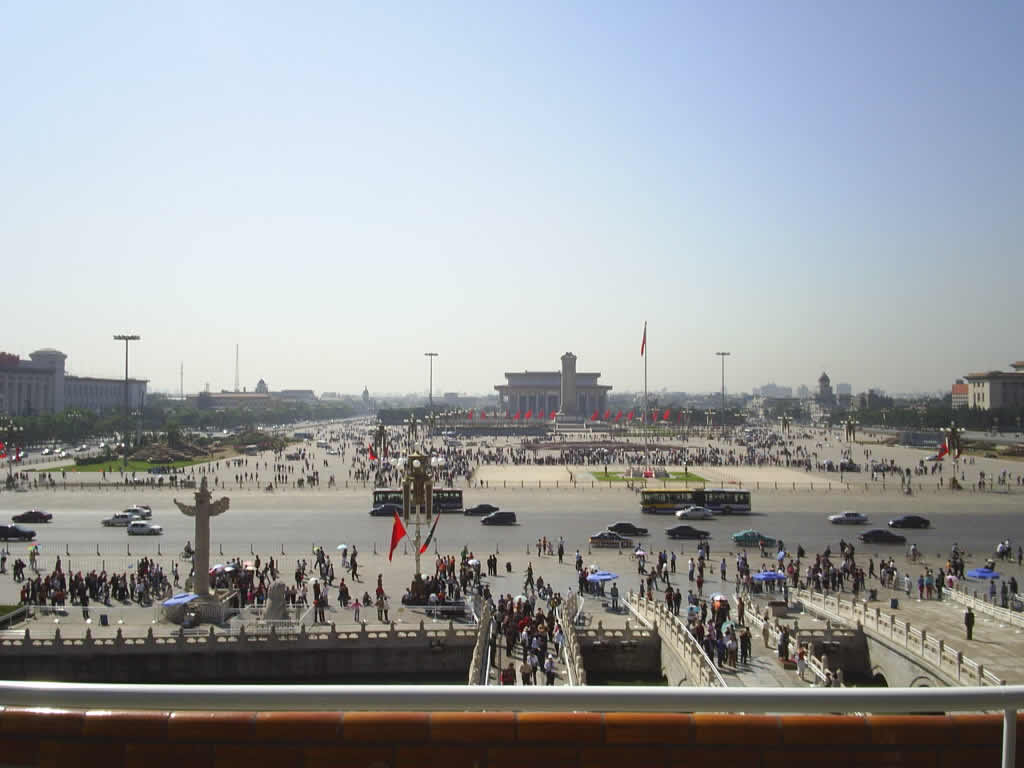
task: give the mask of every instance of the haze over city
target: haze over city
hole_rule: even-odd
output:
[[[617,391],[642,389],[641,333],[647,321],[651,389],[714,391],[721,381],[717,351],[728,349],[727,388],[744,392],[768,382],[812,386],[822,371],[860,391],[874,385],[894,391],[945,391],[956,377],[1020,360],[1023,201],[1023,6],[1012,3],[795,3],[694,8],[677,4],[357,5],[188,4],[170,7],[8,4],[0,12],[0,50],[6,110],[1,124],[0,225],[5,317],[0,350],[24,355],[42,346],[61,349],[75,374],[123,375],[123,348],[111,334],[134,331],[130,374],[150,379],[152,390],[178,391],[181,362],[187,390],[234,388],[236,343],[242,383],[336,391],[427,391],[427,351],[435,351],[434,391],[490,392],[505,371],[554,370],[567,349]]]

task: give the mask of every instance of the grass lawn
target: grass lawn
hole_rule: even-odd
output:
[[[228,454],[220,454],[195,459],[172,462],[168,464],[162,463],[153,463],[142,461],[128,461],[126,471],[140,473],[147,473],[151,468],[160,467],[169,467],[177,469],[229,458]],[[65,471],[69,473],[98,473],[108,470],[112,472],[120,472],[122,468],[122,463],[120,459],[113,458],[108,462],[79,466],[74,464],[49,470],[36,470],[47,472],[58,472]]]
[[[706,483],[705,478],[689,472],[670,472],[668,480],[681,483]],[[595,479],[602,482],[627,482],[638,478],[624,478],[622,472],[591,472]],[[656,478],[655,481],[664,478]]]

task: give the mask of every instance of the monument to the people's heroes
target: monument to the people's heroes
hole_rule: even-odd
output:
[[[230,499],[226,496],[212,503],[212,496],[207,485],[207,479],[203,475],[199,489],[195,494],[195,506],[189,506],[174,499],[175,504],[183,514],[195,518],[195,544],[193,558],[194,576],[192,580],[192,590],[203,599],[208,598],[210,593],[209,582],[209,574],[210,518],[221,514],[229,509]]]

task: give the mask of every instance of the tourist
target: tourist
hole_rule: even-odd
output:
[[[964,621],[966,632],[966,639],[969,641],[973,639],[973,630],[975,622],[975,616],[971,608],[969,606],[965,612]]]

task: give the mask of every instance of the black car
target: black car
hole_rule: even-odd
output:
[[[666,533],[669,538],[676,539],[697,539],[710,538],[709,532],[704,530],[697,529],[689,525],[677,525],[666,529]]]
[[[516,513],[507,511],[496,511],[485,516],[481,519],[481,523],[485,525],[517,525]]]
[[[0,540],[9,540],[13,539],[18,540],[30,541],[36,539],[36,534],[34,530],[28,529],[18,525],[0,525]]]
[[[930,528],[930,522],[927,518],[916,515],[906,515],[891,520],[887,523],[890,528]]]
[[[637,526],[630,522],[616,522],[608,526],[608,530],[626,536],[644,536],[649,534],[647,528]]]
[[[906,542],[906,538],[901,535],[893,533],[886,529],[874,529],[865,532],[859,535],[859,539],[866,543],[882,543],[901,544]]]
[[[390,503],[385,503],[371,509],[370,516],[393,517],[396,512],[400,515],[403,513],[403,509],[401,505]]]
[[[482,503],[465,509],[464,514],[468,516],[478,516],[487,515],[499,511],[498,507],[490,504]]]
[[[12,520],[16,523],[45,523],[50,522],[52,518],[52,514],[41,510],[32,509],[17,515],[12,516]]]

